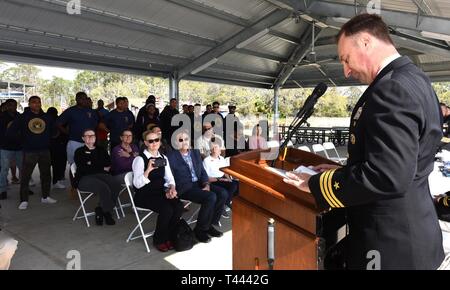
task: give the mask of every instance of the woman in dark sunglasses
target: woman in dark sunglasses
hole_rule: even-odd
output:
[[[167,158],[159,152],[161,141],[160,135],[147,131],[143,133],[143,138],[146,148],[133,162],[132,168],[133,170],[133,184],[136,189],[136,193],[134,199],[136,206],[153,210],[159,214],[157,220],[155,232],[153,238],[153,242],[156,248],[160,251],[165,252],[174,248],[173,241],[173,235],[179,220],[183,212],[183,204],[178,198],[175,186],[175,181]]]

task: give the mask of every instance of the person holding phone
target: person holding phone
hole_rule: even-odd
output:
[[[135,158],[132,165],[133,175],[133,184],[136,190],[134,201],[136,206],[153,210],[159,214],[157,220],[155,232],[153,238],[153,242],[156,248],[160,251],[165,252],[174,248],[173,241],[173,236],[174,232],[183,212],[183,203],[178,199],[175,182],[173,175],[166,156],[162,155],[159,151],[161,143],[161,139],[159,135],[150,131],[143,132],[143,138],[146,148],[139,156]]]

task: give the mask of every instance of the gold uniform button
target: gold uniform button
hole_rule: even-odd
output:
[[[351,134],[351,136],[350,140],[352,145],[354,145],[356,143],[356,139],[354,134]]]

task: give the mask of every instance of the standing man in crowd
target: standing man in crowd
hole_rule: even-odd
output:
[[[135,120],[134,116],[128,108],[127,105],[127,100],[123,97],[118,97],[116,100],[116,108],[106,115],[103,120],[104,123],[100,123],[100,128],[107,130],[110,134],[110,149],[112,150],[113,148],[121,143],[120,136],[123,131],[127,129],[131,130],[135,124]]]
[[[23,154],[21,141],[19,136],[13,132],[15,134],[8,134],[12,123],[21,116],[17,111],[17,102],[13,99],[8,99],[5,103],[5,110],[0,117],[0,158],[1,162],[0,175],[0,199],[7,199],[7,190],[8,182],[7,178],[11,162],[14,160],[21,174],[22,156]]]
[[[27,110],[15,121],[11,124],[11,132],[18,132],[22,141],[23,155],[23,159],[20,183],[20,198],[21,202],[19,206],[20,211],[28,208],[29,183],[34,169],[37,163],[39,169],[42,194],[41,202],[47,204],[53,204],[58,201],[50,197],[51,179],[51,158],[49,149],[53,123],[50,120],[49,116],[42,111],[41,106],[41,99],[37,96],[31,96],[28,103],[29,110]]]
[[[69,108],[60,115],[57,120],[57,126],[61,131],[69,136],[69,140],[67,146],[67,160],[70,165],[74,162],[74,154],[75,150],[85,145],[82,139],[83,132],[88,129],[96,129],[98,122],[98,114],[93,110],[88,107],[88,98],[86,92],[78,92],[76,95],[76,105]]]
[[[442,135],[438,100],[428,77],[407,58],[399,55],[390,37],[388,27],[377,14],[361,14],[353,18],[342,27],[337,37],[339,58],[343,65],[345,77],[352,77],[369,86],[358,101],[352,113],[350,128],[349,157],[346,166],[328,165],[319,165],[315,169],[322,172],[315,175],[289,173],[285,182],[296,186],[303,191],[312,193],[319,209],[345,208],[349,229],[344,251],[346,267],[350,269],[368,269],[371,265],[378,269],[438,269],[444,258],[441,232],[429,189],[428,178],[433,169],[434,157]],[[379,263],[370,263],[375,252],[379,258]]]
[[[160,117],[160,121],[162,132],[163,139],[165,139],[165,142],[171,146],[172,146],[171,138],[173,133],[178,127],[179,126],[172,126],[171,123],[172,119],[175,115],[179,114],[179,112],[177,108],[178,106],[177,100],[175,98],[171,98],[173,99],[170,99],[170,104],[165,107],[161,113]]]

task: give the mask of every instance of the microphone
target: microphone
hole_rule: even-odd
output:
[[[310,96],[308,96],[304,103],[304,105],[298,112],[295,118],[293,119],[295,120],[299,118],[307,112],[309,112],[313,107],[316,103],[319,98],[325,93],[328,87],[325,83],[321,82],[314,89]]]
[[[304,109],[307,110],[312,109],[312,105],[313,107],[317,101],[326,91],[328,87],[327,86],[325,83],[321,82],[315,87],[311,95],[307,98],[301,111]]]
[[[268,228],[267,226],[268,234],[268,246],[267,250],[268,250],[267,256],[268,260],[269,270],[273,270],[273,268],[275,260],[275,244],[274,246],[275,238],[274,240],[275,231],[274,224],[275,222],[273,218],[270,218],[268,221]]]
[[[326,91],[328,87],[327,86],[325,83],[321,82],[315,87],[310,97],[317,99],[323,95]]]

